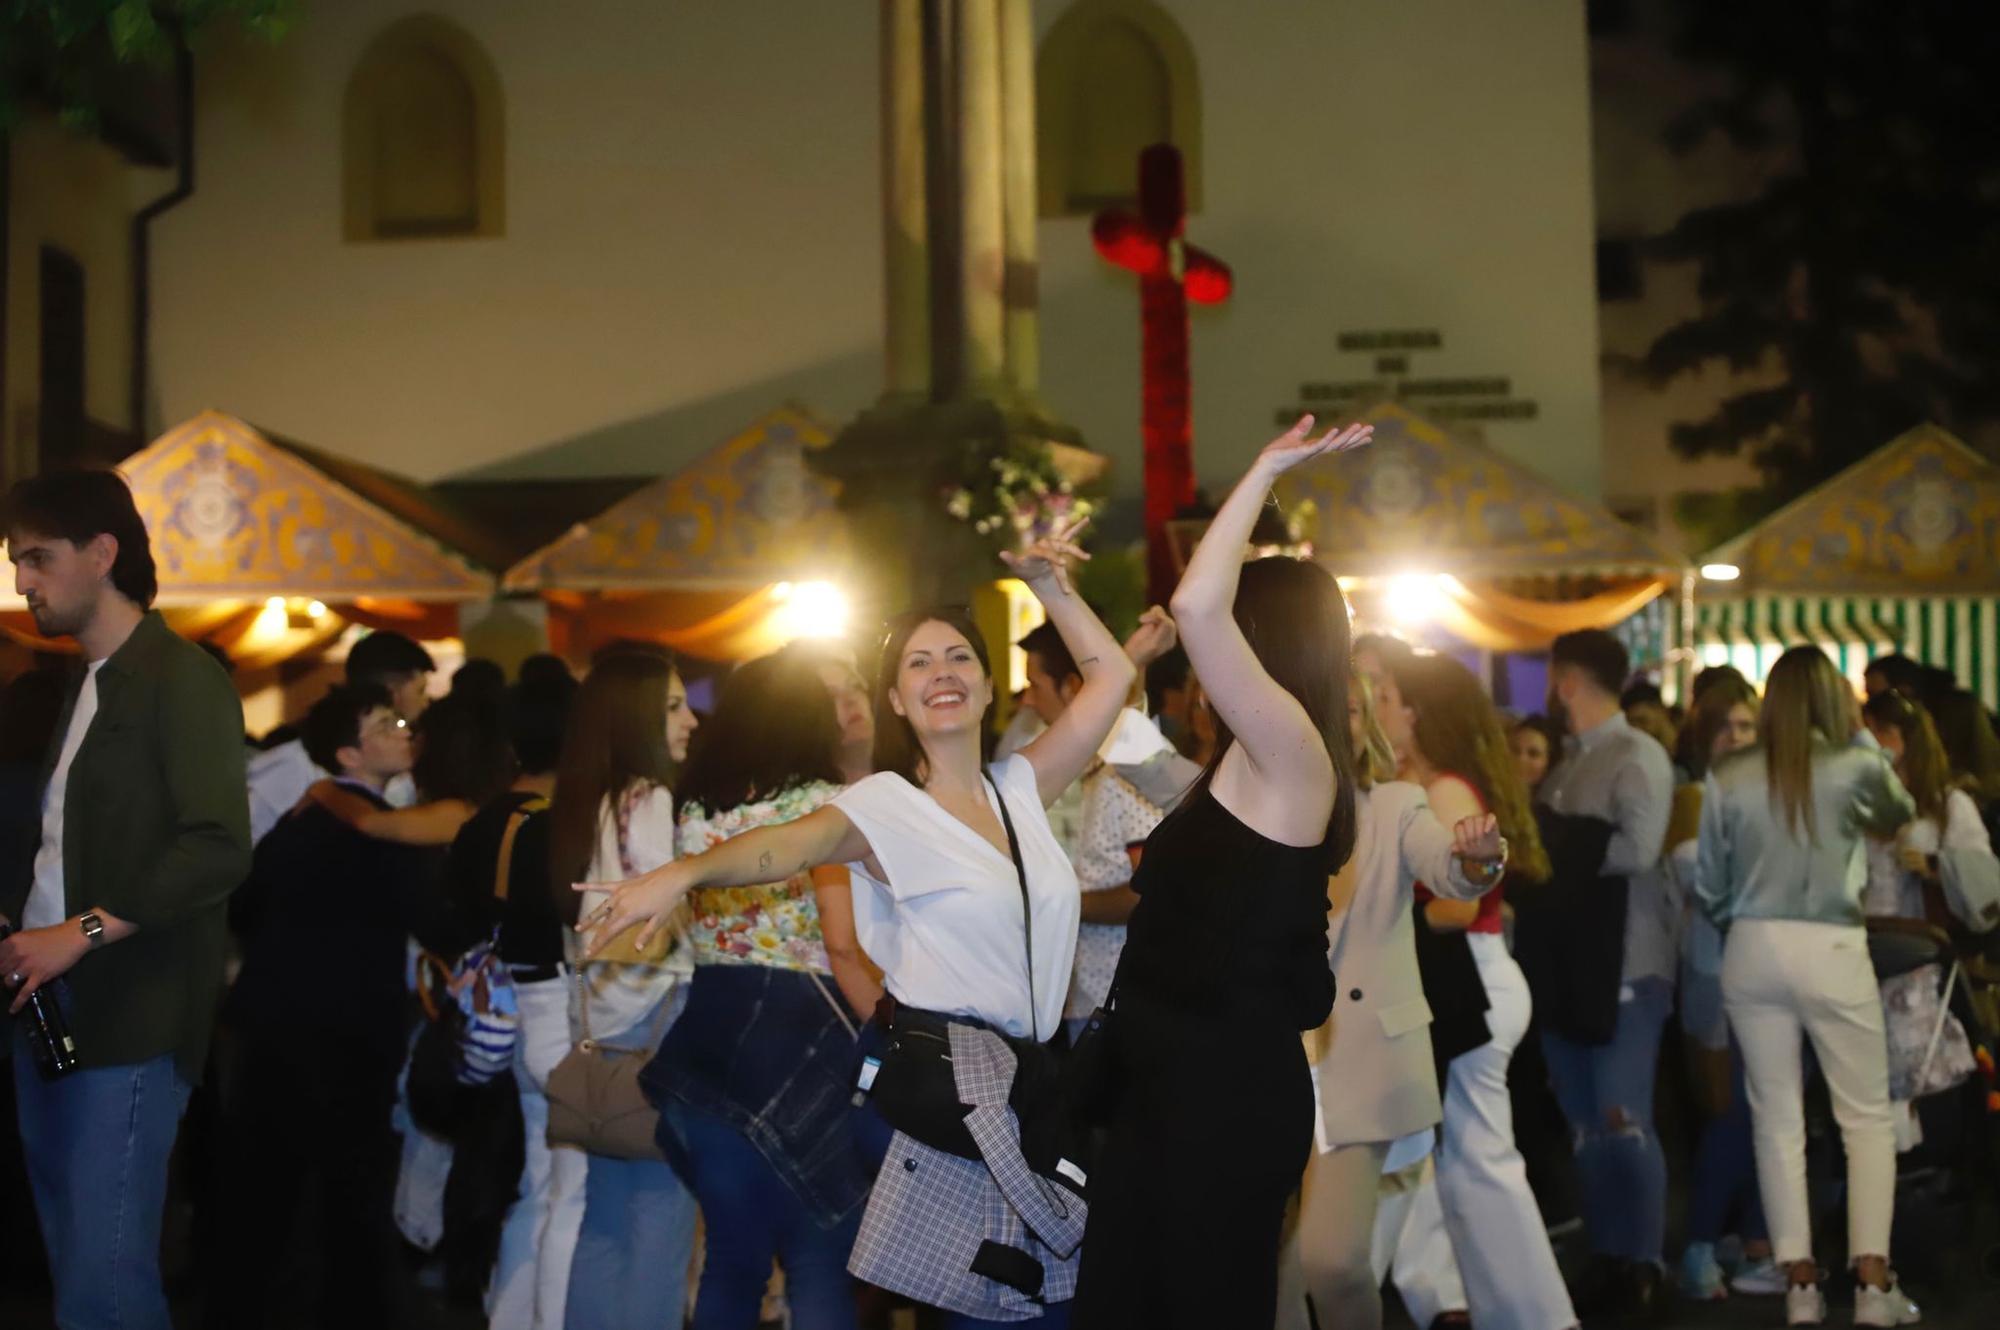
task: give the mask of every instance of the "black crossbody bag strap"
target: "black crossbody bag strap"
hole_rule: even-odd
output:
[[[990,773],[986,772],[986,779],[993,792],[1007,838],[1020,889],[1023,908],[1025,947],[1030,1008],[1031,1037],[1039,1044],[1038,1005],[1035,992],[1031,905],[1024,863],[1018,839],[1004,797]]]

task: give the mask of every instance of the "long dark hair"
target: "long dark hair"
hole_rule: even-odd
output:
[[[634,650],[608,653],[595,662],[575,695],[556,773],[556,787],[549,814],[551,884],[564,917],[574,918],[578,898],[571,888],[587,870],[598,843],[604,802],[635,783],[668,786],[673,766],[666,738],[667,691],[675,669],[666,655]]]
[[[1938,731],[1924,705],[1892,690],[1872,696],[1862,707],[1865,719],[1876,726],[1895,730],[1902,739],[1904,752],[1898,767],[1900,777],[1913,798],[1920,816],[1931,818],[1941,831],[1945,825],[1950,792],[1958,787]]]
[[[456,799],[481,807],[505,792],[518,770],[502,710],[490,701],[461,696],[441,698],[427,707],[415,725],[418,747],[411,778],[425,801]]]
[[[894,772],[913,784],[921,784],[924,755],[915,731],[907,717],[897,714],[889,701],[901,673],[902,657],[910,639],[921,626],[935,621],[953,629],[967,640],[985,679],[992,681],[992,672],[987,645],[968,608],[961,606],[941,606],[906,613],[889,622],[878,658],[873,699],[876,722],[873,763],[876,772]],[[980,719],[982,761],[990,759],[995,737],[991,721],[997,689]],[[1344,726],[1345,706],[1343,698],[1342,715]]]
[[[800,653],[783,651],[741,665],[725,682],[712,715],[695,735],[690,757],[677,783],[676,795],[683,810],[696,804],[713,814],[817,780],[838,785],[842,778],[834,757],[841,738],[836,708],[813,660]]]
[[[1404,701],[1415,714],[1412,736],[1425,761],[1437,772],[1458,777],[1472,785],[1496,818],[1509,846],[1509,878],[1529,883],[1546,882],[1552,869],[1532,813],[1529,794],[1512,759],[1507,732],[1479,680],[1458,660],[1441,655],[1415,655],[1386,662]]]
[[[1354,749],[1348,726],[1351,644],[1346,602],[1333,576],[1316,563],[1283,555],[1247,561],[1242,568],[1232,614],[1262,668],[1301,704],[1323,742],[1334,770],[1335,798],[1322,844],[1331,852],[1327,871],[1336,872],[1351,857],[1356,833],[1356,769]],[[1180,809],[1192,806],[1196,794],[1209,786],[1234,737],[1218,710],[1215,714],[1217,737],[1215,754]]]

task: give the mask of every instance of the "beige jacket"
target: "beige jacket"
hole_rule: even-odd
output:
[[[1452,834],[1431,812],[1423,789],[1413,784],[1392,781],[1358,793],[1353,896],[1346,909],[1331,920],[1329,957],[1339,989],[1329,1025],[1306,1036],[1319,1079],[1323,1146],[1392,1140],[1437,1123],[1442,1111],[1428,1032],[1432,1017],[1418,972],[1414,948],[1413,887],[1420,880],[1438,896],[1473,900],[1483,891],[1465,879],[1452,852]]]

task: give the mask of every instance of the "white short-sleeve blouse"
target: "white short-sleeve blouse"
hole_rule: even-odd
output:
[[[885,986],[898,1002],[918,1008],[974,1017],[1016,1036],[1053,1037],[1063,1016],[1078,933],[1081,895],[1074,870],[1058,843],[1039,797],[1034,769],[1024,756],[1015,755],[989,768],[1010,814],[1025,866],[1033,919],[1033,1003],[1031,1008],[1020,888],[1012,859],[895,773],[877,773],[847,788],[833,802],[865,837],[887,880],[877,879],[860,863],[850,865],[858,941],[883,972]]]

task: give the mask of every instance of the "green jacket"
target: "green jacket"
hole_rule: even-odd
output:
[[[97,907],[137,926],[135,934],[86,954],[69,973],[71,1030],[84,1066],[119,1066],[171,1053],[191,1082],[200,1078],[223,984],[227,899],[248,875],[251,859],[241,705],[226,675],[205,652],[171,632],[158,612],[151,612],[97,672],[98,710],[68,772],[63,841],[66,917]],[[42,774],[45,788],[67,731],[83,677],[80,669],[70,687]],[[0,889],[0,912],[18,922],[33,880],[18,873]]]

